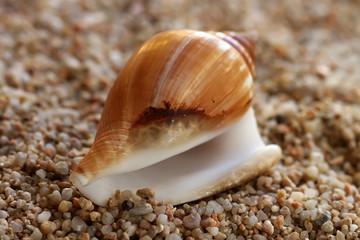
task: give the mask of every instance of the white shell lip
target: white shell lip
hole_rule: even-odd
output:
[[[81,175],[75,175],[73,179],[73,184],[88,198],[98,205],[105,206],[109,198],[113,196],[116,190],[123,191],[128,189],[135,193],[138,189],[147,188],[154,188],[156,195],[156,199],[167,203],[171,203],[175,205],[200,199],[218,192],[220,192],[242,183],[265,172],[279,161],[281,154],[280,146],[274,145],[265,146],[258,131],[253,109],[251,106],[237,124],[232,127],[226,132],[212,140],[192,149],[147,167],[134,171],[126,173],[109,175],[84,186],[81,183]]]

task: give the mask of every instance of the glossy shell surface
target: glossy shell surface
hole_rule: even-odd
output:
[[[186,30],[178,30],[161,33],[150,39],[136,51],[121,71],[110,92],[106,101],[93,146],[89,152],[72,173],[71,179],[77,187],[85,192],[85,188],[89,185],[103,182],[109,185],[107,178],[132,172],[140,171],[162,161],[182,153],[219,135],[237,123],[249,111],[253,96],[254,56],[253,43],[246,35],[229,32],[223,33]],[[206,194],[191,194],[180,202],[197,199],[202,196],[209,195],[209,190]],[[171,187],[171,179],[164,179]],[[239,133],[239,144],[244,141]],[[255,121],[255,135],[258,135]],[[216,160],[211,160],[221,162],[221,156]],[[259,147],[264,146],[260,139]],[[148,180],[149,186],[142,187],[153,187]],[[207,161],[202,158],[199,162]],[[126,184],[122,186],[132,188]],[[216,178],[211,181],[216,183]],[[234,185],[222,183],[229,186]],[[168,200],[177,203],[178,201]],[[160,187],[157,191],[162,191]]]

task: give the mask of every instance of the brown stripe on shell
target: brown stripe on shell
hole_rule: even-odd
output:
[[[164,108],[161,108],[149,107],[143,111],[143,112],[138,119],[133,125],[132,128],[135,128],[141,125],[148,125],[154,122],[161,121],[169,121],[169,122],[174,119],[175,119],[192,115],[196,115],[200,117],[204,118],[208,117],[205,113],[204,109],[194,109],[188,108],[184,105],[179,108],[172,108],[170,103],[168,102],[164,102]]]

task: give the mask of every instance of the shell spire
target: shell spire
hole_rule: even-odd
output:
[[[244,32],[236,32],[228,31],[223,33],[221,32],[210,32],[223,40],[227,42],[239,52],[245,61],[247,65],[250,70],[253,77],[255,76],[255,41],[256,43],[258,37],[258,33],[255,31],[243,33]]]

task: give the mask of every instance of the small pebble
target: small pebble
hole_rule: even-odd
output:
[[[155,207],[154,208],[154,213],[157,215],[164,214],[166,210],[166,206],[157,206]]]
[[[310,179],[308,180],[313,180],[313,181],[317,179],[319,172],[318,168],[315,166],[310,166],[305,169],[304,174],[305,178]]]
[[[309,200],[307,200],[304,205],[306,209],[311,210],[315,209],[316,206],[318,202],[316,201],[318,200],[311,199]]]
[[[321,226],[321,230],[325,231],[323,232],[331,233],[333,230],[334,229],[333,224],[331,221],[327,221]]]
[[[86,211],[91,211],[95,208],[94,207],[93,203],[89,200],[83,197],[80,197],[79,200],[79,204],[82,209]]]
[[[59,191],[57,190],[53,191],[50,195],[49,193],[48,198],[49,202],[53,204],[54,205],[55,205],[59,204],[62,199],[61,200],[61,195]]]
[[[108,212],[105,212],[102,217],[102,220],[103,224],[107,224],[109,225],[113,223],[114,222],[114,218],[112,214]]]
[[[113,229],[111,225],[103,225],[100,230],[103,235],[105,235],[111,232]]]
[[[257,217],[258,220],[261,221],[267,220],[268,218],[265,212],[261,210],[259,210],[256,217]]]
[[[0,210],[0,219],[6,219],[9,215],[6,211],[2,210]]]
[[[191,229],[193,229],[199,227],[200,225],[201,218],[199,214],[197,213],[191,213],[191,214],[184,217],[183,220],[183,224],[186,228]]]
[[[94,211],[93,210],[90,214],[90,217],[91,221],[96,221],[100,219],[101,215],[101,213]]]
[[[217,235],[219,230],[218,227],[207,227],[206,229],[212,236],[216,236]]]
[[[270,235],[272,235],[274,232],[274,227],[271,222],[270,220],[267,220],[263,223],[262,230]]]
[[[166,236],[165,240],[181,240],[181,238],[178,234],[172,233],[170,234],[167,236]]]
[[[144,188],[146,189],[141,189],[137,190],[136,195],[137,195],[145,199],[155,198],[153,197],[155,197],[155,193],[154,189],[148,188]]]
[[[359,227],[355,224],[351,224],[350,226],[350,230],[351,232],[355,232],[358,228]]]
[[[15,221],[11,221],[10,223],[10,227],[12,228],[15,233],[23,231],[23,226],[19,223]]]
[[[61,161],[55,164],[55,172],[62,175],[67,175],[69,171],[68,163],[64,161]]]
[[[275,213],[279,211],[279,209],[280,209],[278,205],[275,205],[271,206],[271,211]]]
[[[77,238],[76,240],[90,240],[90,238],[89,233],[81,233]]]
[[[42,169],[40,169],[36,171],[36,175],[40,177],[41,179],[45,179],[46,177],[46,171]]]
[[[297,192],[295,191],[290,194],[290,198],[291,198],[295,201],[302,202],[304,198],[304,194],[301,192]]]
[[[156,218],[156,214],[154,213],[151,213],[147,214],[143,216],[144,218],[145,219],[150,222],[153,222]]]
[[[72,198],[73,190],[70,188],[64,188],[61,193],[62,200],[70,200],[71,196]]]
[[[59,205],[58,207],[58,211],[63,213],[71,211],[73,206],[72,202],[64,200],[62,200]]]
[[[42,223],[49,220],[51,216],[51,212],[47,211],[43,211],[43,212],[39,214],[37,218],[37,222],[41,224]]]
[[[253,215],[253,217],[252,215],[249,219],[249,223],[250,227],[256,226],[254,225],[258,223],[258,218],[257,217]]]
[[[278,216],[277,216],[275,221],[274,226],[276,229],[281,229],[283,228],[284,220],[284,216],[280,215]]]
[[[158,224],[162,224],[164,225],[168,223],[168,219],[167,215],[163,214],[161,214],[157,217],[156,222]]]
[[[71,222],[71,226],[73,230],[77,232],[82,231],[82,232],[86,231],[87,227],[87,226],[83,219],[82,220],[79,216],[75,216],[72,220]]]
[[[317,197],[318,193],[318,191],[314,189],[310,188],[306,188],[304,194],[305,197],[309,199],[313,199],[313,198]]]
[[[254,234],[253,237],[254,240],[266,240],[268,239],[264,236],[260,234]]]
[[[53,233],[56,229],[57,227],[55,223],[48,221],[43,222],[40,226],[41,232],[46,235],[49,234]]]
[[[338,229],[335,237],[336,240],[345,240],[345,236],[344,233],[343,233],[340,231]]]
[[[224,209],[222,205],[221,205],[217,202],[213,200],[212,200],[208,202],[208,206],[212,208],[216,214],[219,214],[223,213]]]
[[[129,226],[125,231],[128,235],[129,237],[133,237],[131,236],[135,235],[136,229],[137,231],[137,225],[135,224],[133,224]]]
[[[153,210],[152,206],[150,204],[146,203],[145,205],[139,206],[134,208],[130,210],[129,209],[130,214],[137,215],[144,215],[152,212]]]
[[[31,235],[30,236],[31,239],[34,240],[41,240],[43,235],[39,228],[35,228]]]
[[[4,219],[0,219],[0,230],[4,232],[8,227],[8,222]]]

